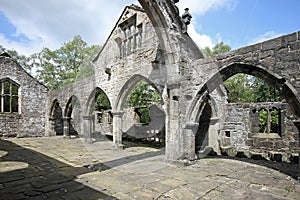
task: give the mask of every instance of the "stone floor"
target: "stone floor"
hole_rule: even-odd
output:
[[[89,144],[78,138],[66,139],[59,137],[50,138],[28,138],[0,139],[0,199],[6,200],[13,199],[82,199],[86,200],[91,199],[157,199],[161,200],[184,199],[261,199],[300,199],[300,184],[294,179],[287,175],[266,167],[236,160],[220,158],[205,158],[198,161],[193,165],[184,167],[164,162],[164,150],[131,145],[124,150],[113,150],[111,140],[102,140]]]

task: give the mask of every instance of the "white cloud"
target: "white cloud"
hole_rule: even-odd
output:
[[[238,0],[203,0],[199,1],[193,0],[183,0],[176,4],[178,7],[181,13],[183,13],[185,8],[190,8],[189,12],[191,13],[193,17],[198,18],[197,16],[201,16],[203,15],[210,10],[225,9],[229,12],[236,8],[237,4],[238,4]],[[219,33],[215,36],[209,36],[206,34],[201,34],[196,31],[196,30],[201,31],[201,25],[197,23],[197,19],[192,19],[192,23],[190,24],[188,28],[188,32],[191,37],[201,49],[207,47],[211,48],[217,43],[221,41],[222,41],[221,35]]]
[[[81,0],[42,0],[1,0],[0,12],[4,14],[16,28],[15,36],[26,36],[29,41],[13,41],[6,36],[0,34],[0,44],[5,47],[10,49],[14,49],[23,54],[28,55],[32,53],[40,51],[42,47],[47,47],[51,49],[56,49],[64,42],[71,40],[76,35],[80,35],[90,44],[103,44],[113,28],[125,6],[133,3],[139,5],[138,0],[116,0],[112,1],[98,0],[91,0],[87,1]],[[237,0],[203,0],[199,1],[191,0],[181,0],[178,4],[181,11],[186,7],[192,8],[191,11],[194,16],[204,15],[208,10],[224,8],[229,10],[235,7]],[[200,25],[196,24],[196,20],[192,20],[193,24],[189,25],[189,34],[202,48],[206,46],[213,47],[213,40],[210,36],[203,34],[199,34],[195,31],[200,29]]]
[[[188,33],[190,36],[199,47],[202,48],[208,47],[211,48],[214,46],[213,40],[210,36],[203,34],[201,34],[197,33],[195,27],[193,23],[189,25],[188,29]]]
[[[233,10],[237,6],[238,2],[238,0],[182,0],[177,4],[176,4],[179,8],[180,11],[183,12],[185,8],[190,8],[190,12],[194,15],[199,16],[203,15],[208,11],[214,9],[219,9],[224,8],[228,10],[229,12]]]
[[[1,5],[0,9],[16,28],[15,36],[24,35],[30,40],[27,43],[11,41],[6,37],[0,35],[0,41],[3,46],[10,49],[12,48],[26,55],[38,51],[43,47],[47,47],[51,49],[58,48],[62,43],[72,39],[76,35],[80,35],[90,44],[102,44],[107,37],[125,6],[138,2],[134,0],[116,0],[107,2],[103,0],[91,0],[87,1],[81,0],[51,0],[47,1],[35,0],[28,0],[24,1],[16,0],[1,0]]]
[[[33,53],[31,52],[37,52],[39,51],[41,47],[39,42],[33,41],[28,44],[29,43],[27,43],[12,41],[8,39],[2,34],[0,32],[0,45],[8,49],[13,49],[20,53],[25,55],[29,55]]]
[[[250,46],[250,44],[254,44],[262,42],[268,40],[284,35],[283,33],[277,33],[273,31],[270,31],[266,32],[259,36],[253,39],[249,44]]]

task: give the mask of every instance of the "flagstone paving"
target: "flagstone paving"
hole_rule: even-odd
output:
[[[237,160],[213,157],[199,160],[194,164],[189,166],[182,166],[169,163],[165,161],[163,149],[158,149],[132,145],[124,150],[117,150],[113,148],[111,141],[103,139],[92,143],[86,143],[83,139],[77,138],[68,139],[61,137],[47,137],[43,138],[18,138],[0,139],[0,199],[6,200],[13,199],[120,199],[156,199],[160,200],[185,199],[231,199],[300,199],[300,185],[298,181],[283,173],[263,166]]]

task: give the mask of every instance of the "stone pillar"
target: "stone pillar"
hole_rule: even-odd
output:
[[[49,117],[49,127],[48,136],[55,136],[56,135],[55,126],[55,122],[56,118],[52,117]]]
[[[271,112],[268,108],[267,113],[267,133],[271,133]]]
[[[184,135],[184,145],[185,159],[187,159],[190,161],[192,161],[196,159],[195,148],[195,138],[198,128],[199,124],[190,122],[189,122],[185,124]]]
[[[180,119],[180,97],[180,88],[179,90],[180,84],[171,84],[173,85],[168,85],[169,93],[168,91],[169,94],[167,102],[167,108],[164,109],[167,111],[166,124],[166,159],[170,161],[174,161],[183,159],[184,158],[183,141],[183,134],[182,125]]]
[[[300,137],[300,121],[294,121],[294,125],[298,128],[299,135],[299,139]],[[299,182],[300,180],[300,161],[299,163],[298,178]],[[300,139],[299,140],[299,148],[298,153],[300,158]]]
[[[113,142],[114,146],[118,149],[124,149],[124,145],[122,143],[122,117],[124,113],[125,112],[119,111],[114,111],[116,112],[112,112],[113,118]]]
[[[217,154],[217,155],[221,155],[221,151],[219,143],[219,135],[220,119],[218,118],[211,118],[210,120],[210,124],[208,132],[208,146],[213,148],[214,152],[218,153]]]
[[[70,137],[70,122],[71,118],[69,117],[63,117],[63,136],[66,137]]]
[[[84,132],[85,142],[91,143],[92,141],[92,133],[94,132],[93,119],[94,119],[93,115],[89,115],[87,116],[83,116],[84,124]]]

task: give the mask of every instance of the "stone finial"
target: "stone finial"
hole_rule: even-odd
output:
[[[184,25],[189,25],[191,21],[192,17],[192,16],[189,12],[189,8],[187,8],[186,7],[185,12],[182,16],[183,22],[186,24]]]

